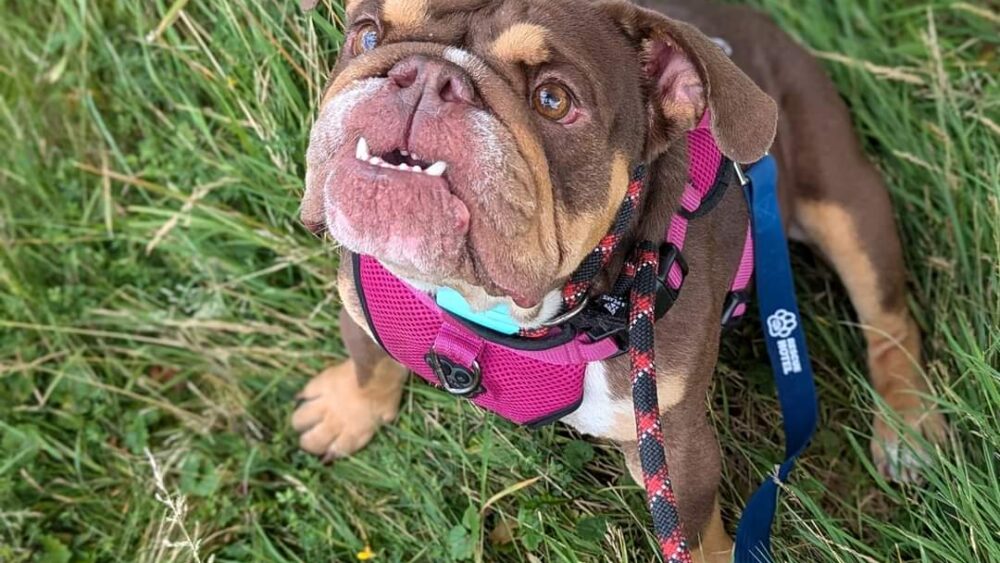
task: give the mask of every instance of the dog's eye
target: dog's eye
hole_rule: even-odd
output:
[[[365,23],[356,30],[353,41],[352,51],[355,56],[368,52],[377,47],[380,39],[380,34],[376,25],[372,23]]]
[[[532,103],[535,110],[544,117],[553,121],[559,121],[565,118],[569,114],[573,104],[572,98],[566,88],[559,84],[552,82],[540,85],[534,92]]]

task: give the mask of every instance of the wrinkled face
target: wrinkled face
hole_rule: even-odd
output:
[[[606,233],[623,198],[630,170],[643,150],[647,120],[637,54],[609,17],[585,3],[521,0],[356,0],[348,3],[349,33],[315,123],[308,155],[307,191],[302,219],[315,230],[327,229],[334,239],[352,251],[376,257],[398,275],[422,286],[452,286],[483,308],[508,298],[521,309],[534,309],[547,293],[559,286]]]
[[[475,309],[506,302],[523,321],[539,317],[543,299],[565,281],[607,232],[624,197],[631,167],[662,154],[711,111],[710,127],[723,153],[737,162],[753,162],[764,154],[774,138],[778,108],[714,43],[691,26],[620,0],[347,0],[348,36],[321,105],[308,153],[307,187],[302,210],[303,221],[315,231],[326,230],[348,250],[374,256],[398,276],[424,288],[448,286],[460,291]]]

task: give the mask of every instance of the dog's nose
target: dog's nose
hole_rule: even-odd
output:
[[[388,76],[400,90],[413,90],[422,94],[420,103],[459,103],[471,105],[479,105],[479,99],[474,86],[466,74],[460,67],[448,62],[422,56],[414,56],[399,62],[389,71]]]

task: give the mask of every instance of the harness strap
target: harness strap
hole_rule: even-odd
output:
[[[546,363],[558,365],[571,365],[605,360],[620,353],[620,349],[613,339],[604,339],[593,341],[588,337],[584,335],[578,337],[563,345],[542,350],[530,351],[512,349],[513,353],[523,356],[533,358]]]
[[[723,310],[722,325],[725,329],[731,327],[739,322],[748,310],[751,297],[748,290],[753,278],[755,269],[754,240],[752,222],[748,220],[748,225],[741,257],[738,269],[735,275]]]
[[[485,346],[485,341],[467,330],[463,330],[458,326],[456,321],[445,319],[432,347],[435,353],[446,357],[453,361],[470,368],[475,365]]]
[[[691,218],[696,217],[699,210],[715,189],[718,181],[728,179],[724,176],[720,178],[721,164],[724,158],[714,139],[710,127],[710,113],[706,112],[699,126],[688,133],[688,179],[680,200],[680,209],[672,216],[664,239],[681,251],[684,247]],[[666,280],[670,289],[679,290],[683,284],[685,273],[680,263],[670,264]]]

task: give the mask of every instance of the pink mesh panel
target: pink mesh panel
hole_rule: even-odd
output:
[[[478,358],[485,392],[473,399],[474,403],[519,424],[528,424],[544,420],[568,411],[582,400],[586,362],[562,365],[545,362],[546,355],[510,349],[485,340]],[[410,287],[390,273],[371,257],[361,257],[360,274],[368,313],[372,327],[386,349],[395,359],[432,384],[439,385],[437,377],[425,361],[425,355],[434,345],[444,323],[442,313],[427,296]],[[463,340],[479,339],[478,335],[458,323],[448,322],[450,330],[464,330]]]
[[[722,161],[722,155],[714,139],[710,129],[703,127],[691,131],[688,135],[688,152],[689,178],[702,198],[706,195],[715,183],[718,171]]]

